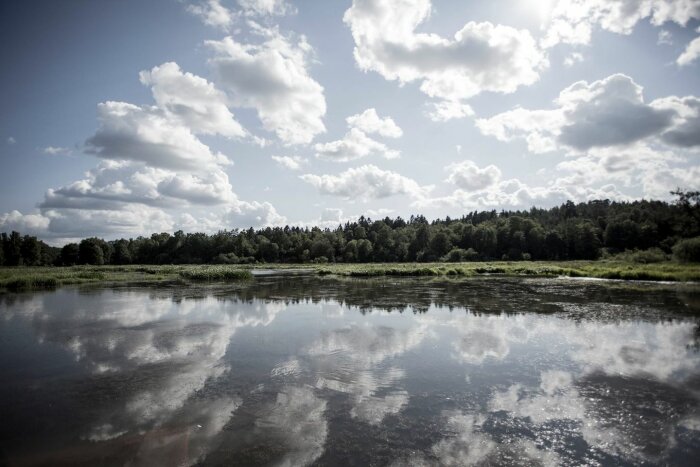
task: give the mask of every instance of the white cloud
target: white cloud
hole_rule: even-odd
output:
[[[700,146],[700,98],[695,96],[678,97],[674,96],[662,98],[656,100],[651,103],[652,106],[661,110],[670,112],[673,116],[673,124],[668,130],[661,134],[660,139],[666,144],[682,148],[691,148]]]
[[[43,153],[45,154],[52,155],[70,155],[72,152],[70,148],[62,147],[48,146],[43,149]]]
[[[340,162],[349,161],[373,155],[377,155],[389,159],[394,159],[400,157],[400,152],[396,150],[390,149],[384,144],[369,137],[362,131],[356,128],[351,128],[342,139],[326,143],[318,143],[313,146],[317,157],[324,158]]]
[[[285,144],[307,144],[318,134],[326,132],[322,119],[326,112],[326,104],[322,86],[309,75],[307,67],[312,48],[303,36],[294,42],[274,30],[267,29],[259,32],[266,37],[261,44],[243,44],[229,37],[219,41],[207,41],[206,43],[215,53],[215,57],[209,60],[218,78],[219,83],[228,93],[235,105],[255,109],[266,130],[274,132]]]
[[[286,0],[236,0],[245,13],[246,15],[253,16],[255,15],[260,16],[281,16],[289,14],[294,14],[296,11],[295,7]]]
[[[657,140],[673,146],[692,147],[700,145],[697,129],[700,125],[700,100],[693,96],[679,98],[674,96],[655,100],[648,104],[644,102],[642,88],[627,75],[616,74],[595,82],[580,81],[563,90],[555,101],[557,107],[550,110],[530,110],[518,108],[487,118],[477,119],[476,124],[482,133],[504,141],[521,138],[526,140],[530,151],[535,153],[548,152],[561,147],[576,151],[584,151],[598,147],[623,147],[645,140]]]
[[[427,113],[427,115],[432,121],[439,122],[443,122],[455,119],[459,119],[475,115],[473,109],[467,104],[457,101],[441,101],[428,104],[430,109]]]
[[[45,232],[49,223],[49,219],[39,214],[23,214],[16,210],[14,210],[8,213],[0,214],[0,232],[7,232],[16,231],[24,234],[39,235]]]
[[[346,120],[349,126],[360,130],[367,134],[373,134],[375,133],[388,138],[400,138],[403,134],[401,128],[397,125],[391,117],[380,118],[375,108],[369,108],[360,114],[356,114],[349,117]]]
[[[451,164],[445,168],[450,172],[446,181],[456,185],[460,188],[469,191],[476,191],[485,189],[497,183],[501,177],[501,171],[495,165],[490,165],[482,169],[477,166],[473,161],[467,160],[461,162]]]
[[[238,201],[233,204],[231,208],[224,213],[223,218],[223,224],[220,223],[218,228],[210,231],[220,230],[222,224],[228,228],[258,228],[270,226],[282,226],[287,223],[287,219],[278,213],[272,204],[268,202],[249,201]]]
[[[343,216],[342,218],[343,213],[342,209],[336,208],[324,208],[321,214],[320,218],[320,222],[327,223],[332,222],[335,226],[343,221]]]
[[[352,7],[345,12],[344,21],[350,28],[355,42],[354,58],[362,71],[375,71],[388,80],[396,80],[402,84],[417,81],[421,83],[420,88],[426,95],[443,100],[457,102],[485,91],[508,93],[514,92],[519,86],[534,84],[539,78],[539,72],[548,65],[547,60],[528,31],[485,22],[479,23],[469,22],[450,39],[435,34],[415,32],[417,28],[428,19],[431,11],[431,0],[354,0]]]
[[[168,203],[158,189],[158,184],[170,176],[175,176],[174,172],[145,166],[144,164],[125,161],[118,161],[106,160],[99,163],[97,167],[88,171],[84,178],[55,189],[48,189],[44,200],[40,207],[50,209],[60,209],[64,208],[79,209],[116,209],[123,208],[125,204],[134,202],[154,206],[161,206]]]
[[[302,166],[308,163],[308,159],[297,156],[275,156],[271,156],[274,161],[282,167],[291,170],[301,170]]]
[[[620,181],[620,177],[610,179],[605,170],[601,168],[599,161],[588,160],[582,165],[570,162],[566,165],[561,164],[556,168],[565,173],[556,175],[548,184],[541,186],[531,186],[516,178],[502,179],[501,170],[492,164],[481,169],[471,161],[458,162],[445,167],[450,173],[446,181],[457,186],[453,193],[443,196],[417,198],[413,203],[414,207],[448,208],[461,210],[502,208],[509,209],[536,206],[553,206],[569,200],[580,201],[595,199],[607,199],[626,200],[631,199],[619,191],[611,181]]]
[[[171,231],[172,223],[172,217],[161,209],[138,204],[131,204],[122,210],[108,209],[47,209],[42,212],[43,216],[49,219],[48,229],[45,235],[59,239],[82,238],[93,235],[108,238],[137,236],[149,232]]]
[[[558,0],[549,13],[549,20],[543,26],[545,36],[541,42],[544,47],[551,47],[559,43],[580,44],[588,44],[591,39],[591,34],[594,26],[598,26],[605,30],[620,34],[630,34],[637,23],[648,18],[654,26],[659,26],[667,22],[674,22],[684,27],[691,19],[700,19],[700,3],[694,0]]]
[[[183,200],[189,203],[206,205],[211,204],[234,203],[238,200],[232,190],[228,176],[225,172],[212,170],[207,175],[203,176],[195,175],[190,173],[174,174],[168,176],[158,183],[157,189],[162,195]]]
[[[214,153],[193,134],[188,127],[184,126],[178,121],[173,121],[160,108],[145,106],[141,107],[123,102],[109,101],[98,105],[100,127],[94,136],[86,141],[86,152],[106,159],[121,160],[131,160],[145,162],[151,166],[170,169],[201,170],[228,163],[227,157],[220,153]]]
[[[469,160],[448,165],[449,176],[446,181],[458,187],[447,195],[418,199],[412,204],[420,209],[424,207],[462,209],[525,208],[535,205],[549,207],[570,200],[579,202],[595,199],[608,199],[622,201],[629,201],[640,196],[653,199],[671,199],[670,191],[678,187],[691,190],[700,189],[700,168],[688,165],[687,158],[677,154],[672,150],[660,150],[641,143],[621,148],[594,148],[582,154],[567,158],[547,170],[551,180],[541,185],[531,185],[516,178],[504,179],[499,168],[492,165],[481,168]],[[635,197],[625,193],[631,188],[638,193]]]
[[[12,145],[16,144],[17,141],[16,140],[14,137],[11,136],[6,139],[7,144]]]
[[[687,66],[694,62],[700,55],[700,37],[695,37],[686,47],[682,54],[677,58],[676,63],[680,66]],[[700,33],[700,28],[698,30]]]
[[[227,30],[231,27],[235,20],[235,14],[221,4],[220,0],[207,0],[196,5],[192,4],[187,6],[186,10],[190,13],[200,18],[204,24],[213,27],[218,28],[223,30]]]
[[[326,174],[322,175],[307,174],[300,176],[302,180],[317,188],[321,194],[339,196],[348,199],[360,199],[364,200],[389,197],[391,196],[405,194],[415,198],[425,197],[432,187],[422,187],[417,182],[394,172],[383,170],[373,165],[364,165],[356,168],[351,168],[337,175]]]
[[[380,118],[374,108],[369,108],[362,113],[350,116],[346,120],[350,129],[342,139],[325,143],[317,143],[314,147],[317,157],[342,162],[353,160],[373,155],[377,155],[389,159],[394,159],[400,157],[400,151],[389,149],[385,144],[370,138],[367,134],[378,134],[385,137],[398,138],[402,136],[403,132],[395,123],[391,117]]]
[[[198,76],[188,73],[183,73],[175,62],[167,62],[148,71],[141,71],[140,80],[144,85],[151,86],[153,97],[158,107],[164,111],[168,119],[176,121],[187,127],[195,134],[218,134],[229,137],[244,137],[246,133],[242,126],[238,123],[226,105],[227,101],[225,94],[215,88],[213,84]]]
[[[98,105],[100,128],[86,143],[86,152],[104,159],[93,169],[88,171],[83,178],[61,187],[48,189],[43,202],[39,204],[41,213],[22,217],[18,212],[7,216],[6,223],[32,222],[42,235],[58,242],[93,235],[109,238],[138,235],[186,227],[210,233],[224,228],[279,225],[287,221],[270,203],[240,200],[234,192],[224,167],[232,164],[225,155],[213,151],[195,135],[202,134],[218,134],[231,137],[248,136],[226,107],[226,96],[204,79],[181,71],[176,63],[166,63],[140,75],[142,83],[151,86],[156,105],[151,106],[109,101]],[[211,206],[215,210],[192,215],[188,210],[195,206]],[[48,147],[46,153],[59,153],[63,149]]]

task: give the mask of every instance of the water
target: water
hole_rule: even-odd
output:
[[[0,465],[307,465],[697,465],[700,452],[700,291],[696,287],[591,281],[493,278],[450,280],[409,279],[347,280],[314,277],[269,275],[240,285],[196,287],[168,286],[149,288],[64,288],[52,292],[0,295]]]

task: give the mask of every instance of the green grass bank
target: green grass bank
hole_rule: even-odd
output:
[[[549,262],[545,261],[440,263],[300,264],[212,265],[144,265],[110,266],[36,267],[0,267],[0,290],[8,291],[51,288],[69,284],[112,283],[154,283],[171,281],[192,282],[227,282],[253,279],[255,269],[306,269],[315,274],[358,277],[399,276],[458,276],[469,277],[483,275],[546,277],[566,276],[611,279],[684,282],[691,281],[700,282],[700,264],[668,262],[645,264],[606,260],[592,261]]]

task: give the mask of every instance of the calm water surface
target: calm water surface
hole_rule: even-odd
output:
[[[402,279],[360,280],[270,275],[239,285],[198,287],[164,286],[153,288],[65,288],[49,292],[0,295],[0,465],[329,465],[697,465],[700,458],[700,291],[697,287],[589,281],[493,278],[453,280]]]

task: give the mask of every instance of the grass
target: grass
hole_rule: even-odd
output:
[[[33,289],[53,288],[64,285],[100,283],[153,283],[173,281],[227,281],[245,279],[251,277],[250,270],[235,266],[155,265],[130,265],[128,266],[83,266],[61,267],[0,267],[0,291],[4,290],[15,291]]]
[[[403,276],[435,276],[466,277],[490,275],[545,277],[556,277],[560,276],[611,279],[659,281],[700,281],[700,264],[670,262],[640,263],[615,259],[594,261],[547,262],[543,261],[442,263],[301,264],[211,265],[144,265],[110,266],[36,267],[0,267],[0,290],[12,291],[51,288],[72,284],[108,283],[153,283],[173,281],[210,282],[223,282],[247,280],[253,277],[250,269],[294,269],[303,268],[319,275],[331,275],[356,277]]]
[[[252,279],[253,276],[249,269],[239,269],[223,266],[200,266],[198,267],[179,271],[179,276],[184,279],[194,281],[224,281],[237,280]]]
[[[608,279],[667,281],[700,281],[700,264],[681,264],[669,261],[657,263],[640,263],[609,260],[594,261],[549,262],[545,261],[495,262],[443,263],[356,264],[341,264],[323,265],[320,270],[322,273],[358,277],[397,276],[467,276],[490,275],[548,277],[566,276],[571,277],[584,277]]]

